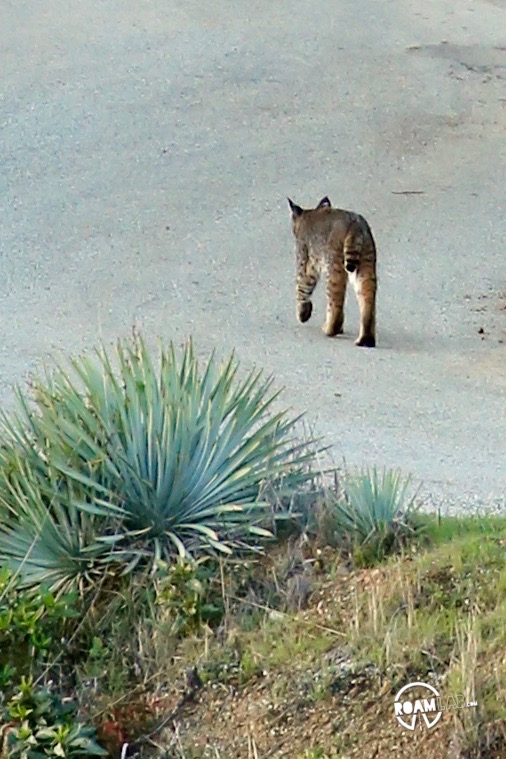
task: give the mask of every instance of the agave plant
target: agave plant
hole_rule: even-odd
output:
[[[416,518],[417,507],[416,502],[417,492],[411,494],[411,479],[394,470],[384,470],[380,473],[376,467],[345,477],[343,491],[329,504],[326,514],[327,521],[331,520],[333,533],[350,547],[358,559],[367,563],[371,560],[377,559],[389,553],[409,536],[421,529],[421,525]]]
[[[103,346],[95,354],[72,360],[69,369],[59,366],[33,385],[33,404],[18,390],[19,411],[14,415],[2,415],[0,433],[6,445],[0,452],[0,544],[0,553],[27,583],[44,580],[66,587],[89,578],[109,564],[128,572],[140,563],[207,551],[227,553],[240,546],[250,546],[270,533],[264,528],[267,503],[263,496],[267,484],[274,481],[291,491],[307,478],[313,449],[294,438],[295,420],[271,409],[279,393],[272,393],[272,380],[255,371],[240,380],[234,355],[221,366],[212,355],[201,372],[190,341],[177,356],[174,346],[161,351],[155,364],[145,343],[138,337],[117,343],[114,362]]]
[[[82,591],[85,587],[103,579],[106,565],[110,563],[111,553],[108,544],[100,539],[96,517],[76,507],[74,500],[83,496],[71,484],[50,500],[43,494],[46,483],[35,476],[26,463],[19,461],[19,477],[13,478],[8,486],[11,517],[6,517],[0,525],[0,563],[6,563],[19,578],[21,587],[47,585],[53,590],[64,592],[76,588]]]

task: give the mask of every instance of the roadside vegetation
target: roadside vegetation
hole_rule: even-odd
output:
[[[445,517],[424,513],[409,480],[396,471],[320,472],[318,441],[301,442],[299,419],[279,410],[278,395],[260,373],[243,374],[233,356],[221,364],[213,357],[200,365],[191,344],[163,350],[155,357],[138,335],[109,351],[103,349],[50,371],[26,393],[18,390],[17,412],[1,416],[0,435],[0,757],[130,756],[193,759],[208,757],[291,757],[299,759],[417,755],[474,759],[506,756],[506,516]],[[447,709],[433,730],[406,731],[395,720],[393,702],[397,690],[413,680],[430,683],[445,697],[462,696],[477,707]]]

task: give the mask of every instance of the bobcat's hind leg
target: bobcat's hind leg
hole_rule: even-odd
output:
[[[354,287],[359,305],[360,315],[360,331],[357,339],[354,344],[361,347],[375,347],[376,343],[376,296],[377,282],[375,272],[358,272],[354,277]]]
[[[310,319],[312,312],[312,303],[310,299],[319,279],[319,271],[315,262],[310,257],[299,270],[296,283],[296,310],[297,318],[302,324]]]
[[[327,276],[326,290],[327,296],[327,308],[326,321],[322,328],[324,332],[327,336],[335,336],[343,333],[344,313],[344,306],[347,282],[347,275],[344,269],[341,261],[332,263],[329,268]]]

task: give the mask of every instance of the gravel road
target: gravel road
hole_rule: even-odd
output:
[[[21,382],[46,359],[129,334],[134,323],[151,342],[158,336],[180,342],[191,334],[203,356],[215,345],[224,354],[234,347],[245,366],[261,365],[285,387],[284,400],[333,446],[334,461],[399,467],[423,481],[429,503],[464,508],[489,504],[506,510],[506,155],[506,2],[502,0],[388,0],[213,2],[103,0],[93,3],[71,0],[4,0],[0,14],[0,159],[0,314],[3,336],[0,347],[0,400],[6,408],[12,403],[12,383]],[[378,242],[380,279],[377,350],[354,348],[359,316],[350,291],[344,336],[329,340],[319,330],[324,318],[323,290],[316,292],[314,317],[303,327],[295,321],[293,251],[286,194],[302,205],[311,206],[327,193],[336,206],[357,210],[368,218]]]

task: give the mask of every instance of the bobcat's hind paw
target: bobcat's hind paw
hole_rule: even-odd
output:
[[[322,329],[323,333],[327,336],[332,337],[343,334],[344,330],[342,326],[336,325],[328,325],[326,323],[322,325]]]
[[[300,322],[303,323],[309,320],[311,316],[312,312],[312,302],[309,301],[298,304],[297,309],[297,317]]]
[[[375,337],[371,335],[363,336],[358,338],[355,342],[355,346],[363,347],[374,348],[376,344]]]

